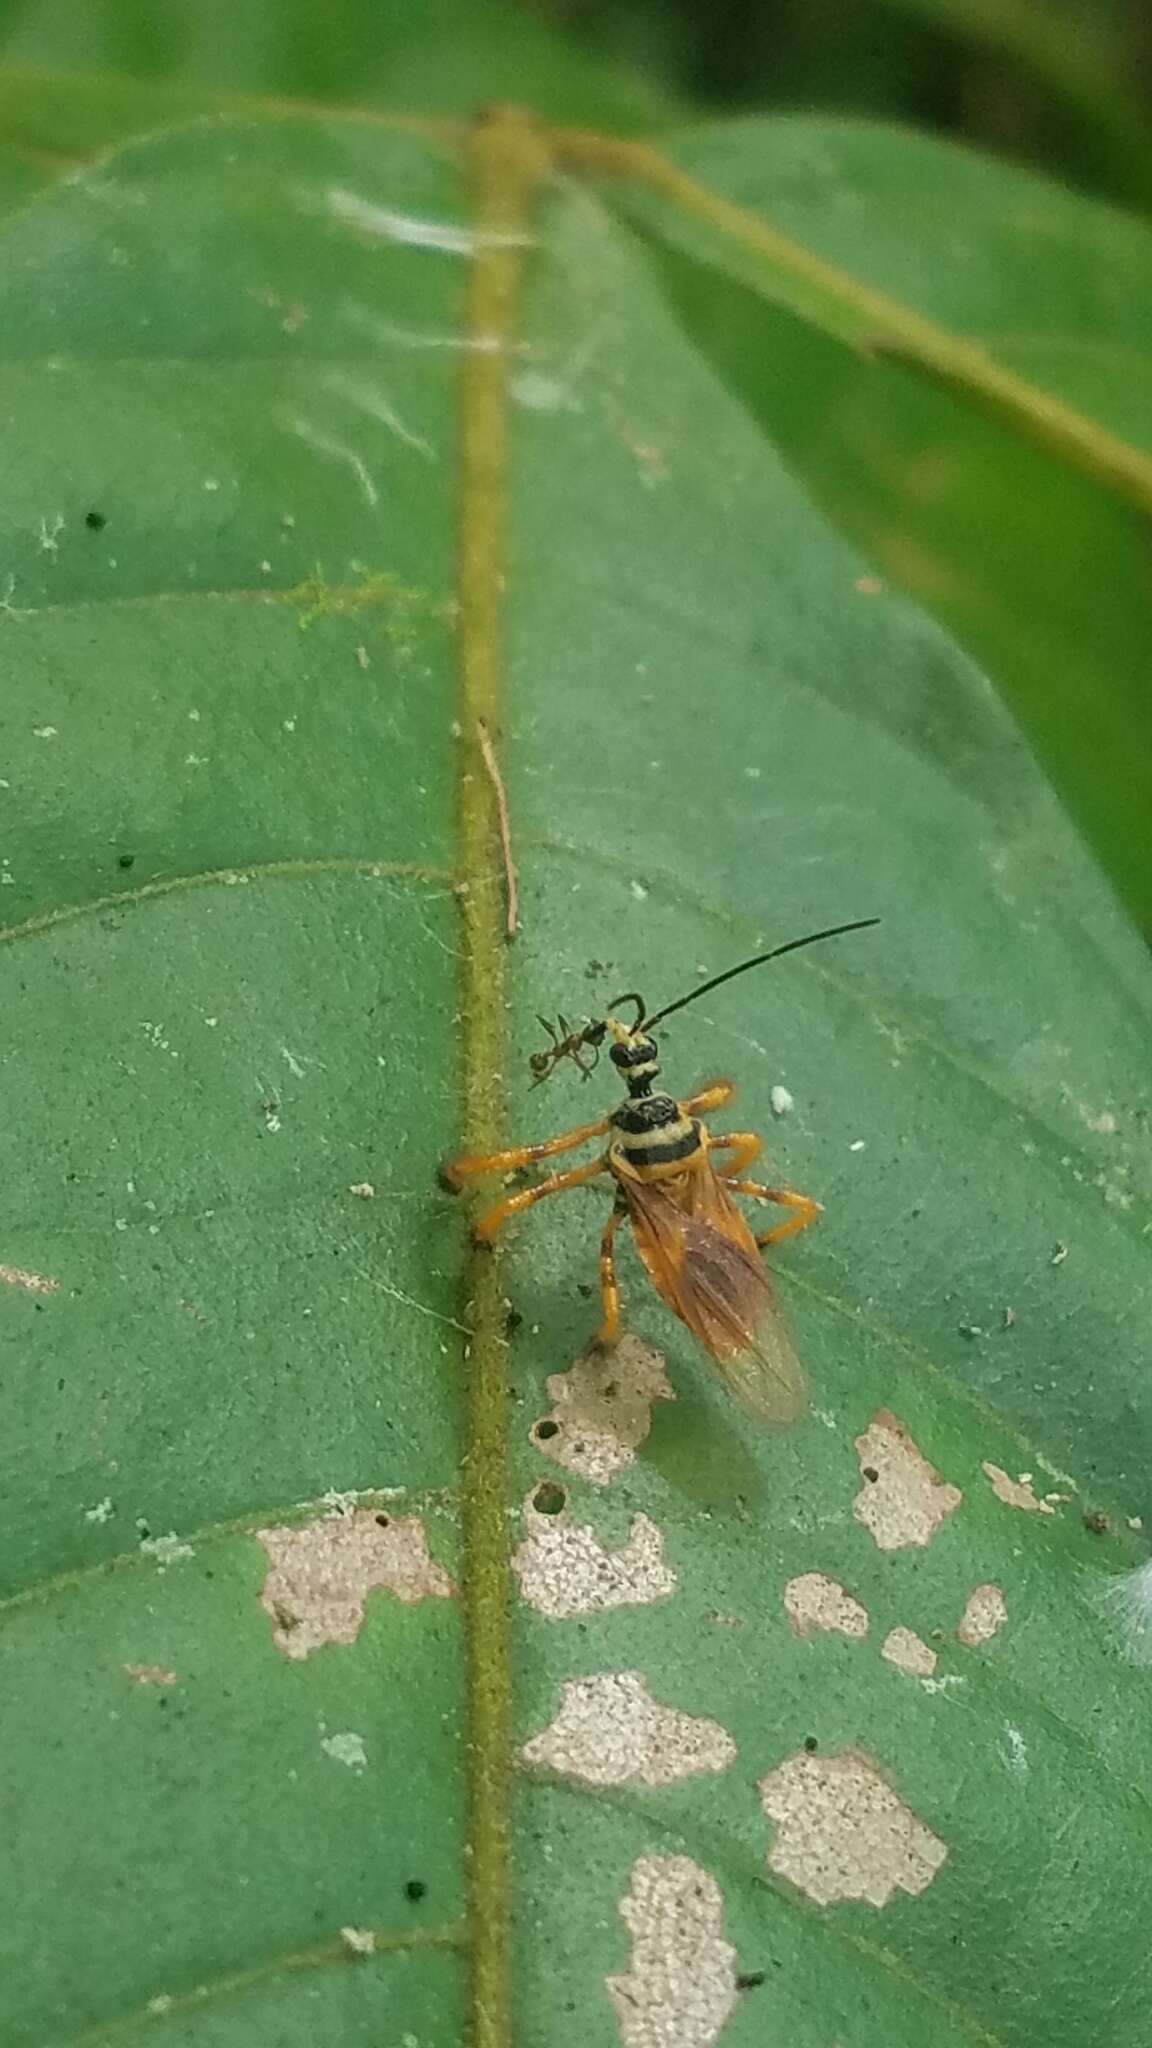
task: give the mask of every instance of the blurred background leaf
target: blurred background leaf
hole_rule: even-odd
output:
[[[5,0],[0,9],[0,51],[10,67],[120,76],[197,89],[465,114],[489,101],[516,100],[556,120],[600,122],[623,133],[650,127],[687,108],[824,110],[913,123],[1027,159],[1132,206],[1152,204],[1152,13],[1142,0],[518,0],[412,0],[402,8],[339,0],[321,9],[300,0],[268,0],[239,9],[223,0],[88,0]]]
[[[95,0],[79,10],[67,0],[32,0],[5,8],[0,23],[4,59],[13,67],[127,77],[212,91],[386,107],[393,112],[469,114],[486,103],[515,99],[545,116],[601,123],[624,131],[650,124],[669,105],[663,86],[584,47],[535,10],[508,0],[415,0],[400,7],[379,5],[377,0],[334,0],[320,8],[305,0],[265,0],[239,7],[226,0],[158,0]]]
[[[827,286],[791,271],[672,204],[632,195],[632,215],[645,221],[667,291],[698,340],[840,525],[865,547],[883,574],[915,595],[977,655],[1008,699],[1145,931],[1152,931],[1152,743],[1147,654],[1152,638],[1149,522],[1151,470],[1136,502],[1089,469],[1031,441],[1026,416],[1011,423],[959,386],[941,382],[899,344],[906,309],[929,315],[942,333],[981,343],[989,359],[1072,406],[1089,434],[1096,425],[1137,457],[1152,446],[1152,237],[1143,225],[1021,170],[883,127],[818,119],[745,120],[665,138],[664,151],[711,192],[788,231],[796,249],[835,264]],[[857,292],[879,286],[891,305],[892,326]]]
[[[1142,0],[635,0],[557,0],[549,12],[611,53],[662,79],[680,98],[730,110],[755,106],[867,115],[914,123],[1028,159],[1130,204],[1146,207],[1152,199],[1152,14]]]

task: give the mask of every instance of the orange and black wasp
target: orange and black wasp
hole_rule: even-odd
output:
[[[790,1187],[747,1179],[746,1170],[762,1151],[762,1139],[752,1131],[712,1134],[703,1119],[733,1099],[733,1083],[719,1079],[683,1101],[653,1087],[660,1067],[653,1029],[682,1008],[750,968],[815,943],[879,923],[871,917],[795,938],[713,977],[652,1015],[635,991],[616,998],[612,1008],[634,1006],[633,1024],[610,1014],[574,1030],[563,1016],[547,1028],[553,1043],[529,1061],[536,1085],[569,1058],[587,1075],[586,1052],[596,1055],[604,1043],[627,1088],[625,1098],[612,1113],[543,1142],[454,1160],[442,1169],[447,1184],[457,1191],[474,1176],[513,1171],[608,1135],[608,1146],[595,1158],[500,1199],[473,1223],[474,1240],[489,1243],[505,1222],[540,1201],[608,1173],[615,1182],[615,1204],[601,1235],[599,1268],[603,1315],[596,1341],[608,1347],[620,1334],[620,1300],[613,1241],[621,1221],[629,1220],[639,1255],[659,1296],[701,1343],[742,1405],[762,1420],[781,1425],[796,1420],[806,1403],[803,1374],[758,1251],[806,1228],[821,1212],[819,1203]],[[732,1197],[738,1193],[792,1212],[771,1230],[755,1235]]]

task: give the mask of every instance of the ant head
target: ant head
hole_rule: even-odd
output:
[[[596,1063],[607,1028],[606,1021],[589,1022],[579,1030],[573,1031],[563,1016],[558,1017],[555,1024],[541,1015],[538,1020],[551,1038],[550,1047],[529,1055],[529,1065],[533,1078],[532,1086],[537,1086],[547,1079],[564,1060],[571,1060],[584,1079],[588,1078]],[[586,1051],[592,1053],[591,1062],[585,1058]]]

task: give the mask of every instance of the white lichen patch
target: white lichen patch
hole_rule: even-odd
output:
[[[670,1597],[677,1587],[676,1576],[664,1562],[664,1538],[658,1526],[642,1513],[634,1516],[627,1542],[616,1551],[606,1548],[591,1525],[570,1523],[567,1514],[549,1515],[536,1511],[531,1493],[524,1504],[525,1537],[511,1559],[525,1601],[550,1619],[565,1619],[624,1606],[649,1604]]]
[[[908,1674],[922,1679],[932,1677],[938,1661],[937,1653],[914,1632],[899,1625],[889,1632],[881,1647],[881,1656],[895,1667]]]
[[[322,1738],[320,1746],[330,1758],[358,1772],[366,1768],[368,1760],[364,1739],[355,1731],[344,1731]]]
[[[354,1926],[345,1926],[340,1928],[340,1936],[345,1947],[350,1954],[357,1957],[367,1957],[375,1954],[376,1944],[376,1932],[369,1928],[358,1928]]]
[[[795,1634],[805,1636],[816,1630],[834,1631],[851,1638],[864,1638],[869,1630],[869,1616],[866,1608],[833,1579],[816,1571],[792,1578],[784,1587],[783,1600],[789,1624]]]
[[[522,1747],[523,1760],[594,1785],[666,1785],[691,1776],[723,1771],[735,1760],[736,1746],[728,1732],[715,1721],[660,1704],[653,1698],[641,1671],[623,1671],[597,1674],[564,1682],[560,1707],[552,1723]]]
[[[820,1905],[858,1899],[882,1908],[899,1891],[915,1897],[928,1886],[948,1855],[947,1848],[901,1800],[866,1757],[850,1750],[828,1759],[802,1753],[791,1757],[760,1780],[758,1788],[765,1816],[777,1825],[767,1865]]]
[[[553,1405],[551,1412],[533,1427],[532,1440],[541,1452],[565,1469],[596,1484],[605,1485],[635,1462],[636,1449],[649,1435],[653,1401],[676,1398],[667,1378],[663,1354],[636,1336],[627,1335],[609,1350],[595,1347],[578,1357],[567,1371],[549,1376],[547,1386]]]
[[[410,1605],[428,1597],[449,1598],[456,1591],[447,1573],[430,1557],[422,1521],[415,1516],[393,1518],[378,1511],[361,1510],[323,1518],[300,1527],[273,1528],[256,1532],[270,1560],[260,1602],[274,1622],[273,1641],[286,1656],[300,1660],[325,1644],[350,1644],[356,1639],[363,1621],[367,1594],[378,1587]]]
[[[618,1904],[632,1942],[628,1972],[605,1980],[624,2048],[711,2048],[738,2002],[736,1951],[723,1934],[723,1894],[714,1877],[684,1855],[646,1855],[632,1865],[629,1891]]]
[[[890,1412],[882,1409],[855,1443],[864,1484],[853,1502],[854,1517],[870,1531],[879,1549],[889,1551],[910,1546],[926,1546],[947,1516],[962,1502],[960,1489],[944,1481],[922,1455],[904,1425]]]
[[[987,1478],[997,1498],[1007,1505],[1026,1512],[1053,1514],[1055,1510],[1051,1502],[1036,1496],[1030,1477],[1022,1475],[1015,1481],[1002,1469],[989,1461],[982,1461],[981,1468]]]
[[[961,1620],[956,1629],[957,1639],[965,1646],[975,1648],[994,1637],[1009,1617],[1002,1589],[996,1583],[985,1583],[974,1588],[967,1600]]]
[[[923,1691],[932,1695],[945,1696],[958,1692],[966,1686],[967,1681],[963,1676],[953,1673],[946,1673],[938,1677],[926,1677],[921,1682]]]

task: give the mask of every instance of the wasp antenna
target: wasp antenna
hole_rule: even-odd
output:
[[[844,934],[878,925],[882,920],[878,917],[871,917],[828,928],[788,941],[766,952],[748,959],[710,979],[653,1015],[646,1017],[641,1009],[637,1027],[648,1030],[674,1013],[723,984],[756,966],[816,943]],[[619,999],[638,1001],[636,996]]]
[[[637,1015],[635,1029],[639,1030],[644,1020],[646,1005],[642,996],[636,992],[629,992],[613,998],[610,1008],[613,1012],[622,1004],[631,1004],[635,1006]]]

